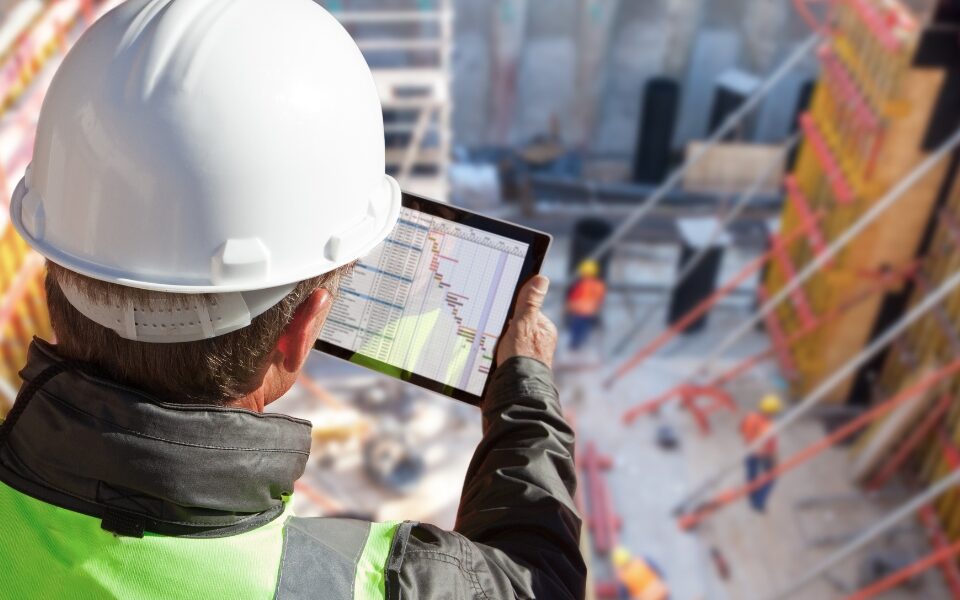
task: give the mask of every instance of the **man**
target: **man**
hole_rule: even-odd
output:
[[[585,260],[578,268],[578,278],[568,293],[566,308],[568,325],[571,335],[570,348],[575,351],[583,347],[596,323],[605,298],[606,290],[604,282],[599,278],[600,266],[598,262],[593,260]]]
[[[616,547],[613,552],[611,557],[621,592],[620,597],[624,600],[669,600],[669,590],[662,579],[662,575],[659,570],[652,562],[640,557],[634,557],[626,547]]]
[[[468,470],[454,532],[412,522],[378,524],[346,519],[302,519],[291,515],[289,498],[309,456],[310,423],[262,410],[293,386],[335,300],[340,274],[387,236],[398,219],[400,189],[384,172],[383,126],[377,92],[360,52],[338,22],[310,0],[130,0],[101,19],[77,42],[53,80],[41,113],[32,165],[14,195],[10,217],[22,236],[48,259],[47,299],[58,345],[37,340],[31,347],[18,400],[0,429],[0,588],[7,597],[222,598],[581,598],[586,570],[578,548],[580,521],[571,498],[575,487],[572,429],[563,421],[550,369],[557,331],[540,312],[548,282],[539,276],[523,287],[513,319],[497,350],[497,365],[482,406],[484,435]]]
[[[751,445],[769,430],[773,426],[775,417],[782,409],[782,402],[776,394],[768,394],[760,401],[759,412],[748,413],[741,422],[740,431],[746,445]],[[771,437],[757,450],[749,455],[746,460],[746,472],[748,482],[752,483],[775,469],[777,464],[777,442],[776,437]],[[749,493],[750,503],[754,510],[761,513],[765,512],[767,502],[774,486],[774,479],[768,482]]]

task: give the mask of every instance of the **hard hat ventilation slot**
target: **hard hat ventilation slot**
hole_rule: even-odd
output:
[[[296,284],[285,285],[265,292],[241,292],[218,294],[194,294],[158,293],[137,304],[113,301],[103,304],[81,292],[76,286],[69,283],[61,283],[61,287],[67,300],[84,316],[99,324],[112,330],[124,339],[152,343],[174,343],[198,341],[226,334],[248,326],[253,319],[278,302],[292,290]]]

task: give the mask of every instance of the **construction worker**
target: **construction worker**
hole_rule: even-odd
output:
[[[747,445],[751,445],[769,430],[773,426],[775,417],[782,411],[782,400],[775,394],[767,394],[760,402],[758,412],[751,412],[745,416],[740,425],[740,431],[744,441]],[[760,448],[748,455],[746,462],[746,470],[747,480],[751,483],[775,469],[777,464],[777,442],[776,437],[771,437],[762,444]],[[767,502],[774,485],[772,478],[769,482],[752,491],[749,495],[751,506],[758,512],[765,512]]]
[[[657,567],[649,560],[639,557],[632,556],[629,550],[622,546],[616,548],[612,553],[611,558],[620,588],[620,600],[667,600],[669,596],[669,591],[662,579],[662,575]]]
[[[598,317],[606,295],[606,287],[603,281],[599,278],[600,266],[596,260],[585,260],[578,266],[578,278],[569,291],[566,304],[567,322],[571,336],[570,345],[571,350],[579,350],[586,342],[592,330],[598,322]]]
[[[574,507],[573,432],[563,419],[550,370],[557,332],[540,311],[549,282],[537,276],[523,287],[482,405],[484,434],[466,476],[455,532],[420,523],[297,518],[289,499],[310,455],[311,423],[262,410],[294,384],[333,304],[341,272],[385,239],[398,221],[401,196],[398,184],[384,173],[384,133],[379,95],[359,49],[336,20],[312,0],[130,0],[108,13],[78,40],[52,81],[40,115],[32,164],[15,191],[10,216],[19,233],[47,259],[46,299],[58,345],[36,340],[30,348],[22,389],[0,433],[0,590],[10,598],[108,597],[119,598],[581,598],[586,571],[579,549],[580,520]]]

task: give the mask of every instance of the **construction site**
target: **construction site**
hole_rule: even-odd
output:
[[[561,331],[553,369],[564,410],[576,431],[577,503],[584,522],[582,548],[590,573],[587,598],[628,598],[618,574],[624,560],[644,560],[674,600],[960,599],[960,0],[318,0],[354,37],[371,68],[383,107],[387,168],[403,190],[550,233],[554,237],[543,271],[552,280],[545,311]],[[291,502],[302,516],[352,516],[377,521],[406,519],[453,528],[465,474],[482,432],[478,408],[314,351],[296,387],[267,409],[312,421],[312,453]],[[0,417],[13,407],[32,338],[55,342],[44,297],[44,261],[8,223],[9,199],[31,160],[37,120],[47,88],[63,57],[86,28],[119,3],[114,0],[0,0],[0,197],[7,199],[0,223]],[[584,278],[602,282],[604,295],[588,316],[570,308]]]

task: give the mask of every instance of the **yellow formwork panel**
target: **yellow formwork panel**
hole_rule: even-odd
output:
[[[53,336],[44,293],[44,271],[42,257],[30,249],[9,223],[0,235],[0,337],[0,375],[12,389],[17,389],[21,383],[18,373],[25,363],[27,350],[34,336],[52,340]],[[0,402],[0,412],[9,407],[10,398]]]
[[[793,176],[813,212],[821,214],[820,228],[827,243],[837,239],[924,157],[922,142],[927,124],[945,77],[943,70],[911,68],[919,34],[887,48],[877,42],[859,13],[843,1],[836,5],[835,33],[820,51],[825,66],[803,125],[809,137],[801,144]],[[872,276],[884,269],[899,271],[911,265],[931,217],[946,170],[945,164],[931,173],[840,252],[828,266],[828,272],[811,278],[802,288],[815,316],[828,313],[840,302],[873,285]],[[824,330],[806,337],[792,349],[803,387],[808,390],[863,348],[872,335],[884,299],[879,295],[854,307]],[[935,321],[925,320],[915,328],[929,338],[925,347],[900,345],[890,356],[891,371],[880,376],[884,386],[894,392],[910,368],[906,363],[943,355],[950,350],[950,339]],[[790,258],[797,273],[816,258],[810,244],[802,243],[790,248]],[[787,275],[774,263],[767,274],[766,285],[772,294],[787,284]],[[796,311],[784,307],[776,313],[785,331],[796,331],[799,322]],[[799,216],[789,201],[783,215],[784,228],[799,225]],[[931,260],[927,279],[953,266]],[[842,401],[849,392],[849,381],[831,394],[831,400]],[[946,304],[951,314],[960,299],[950,299]]]
[[[33,44],[27,47],[29,54],[26,54],[20,44],[16,43],[6,52],[0,55],[0,63],[11,61],[19,61],[17,76],[9,86],[0,92],[0,116],[20,99],[31,83],[56,53],[66,50],[67,33],[83,16],[83,3],[78,3],[74,12],[59,24],[53,24],[50,19],[51,11],[60,10],[54,3],[48,3],[47,9],[33,19],[27,28],[27,33],[19,37],[26,44]],[[37,28],[50,35],[46,39],[38,40],[33,38],[33,33]]]
[[[847,67],[854,76],[871,106],[887,116],[895,116],[904,110],[901,99],[904,75],[915,52],[919,36],[915,36],[897,50],[893,51],[881,47],[876,38],[856,12],[848,3],[840,2],[835,5],[837,26],[832,42]]]

